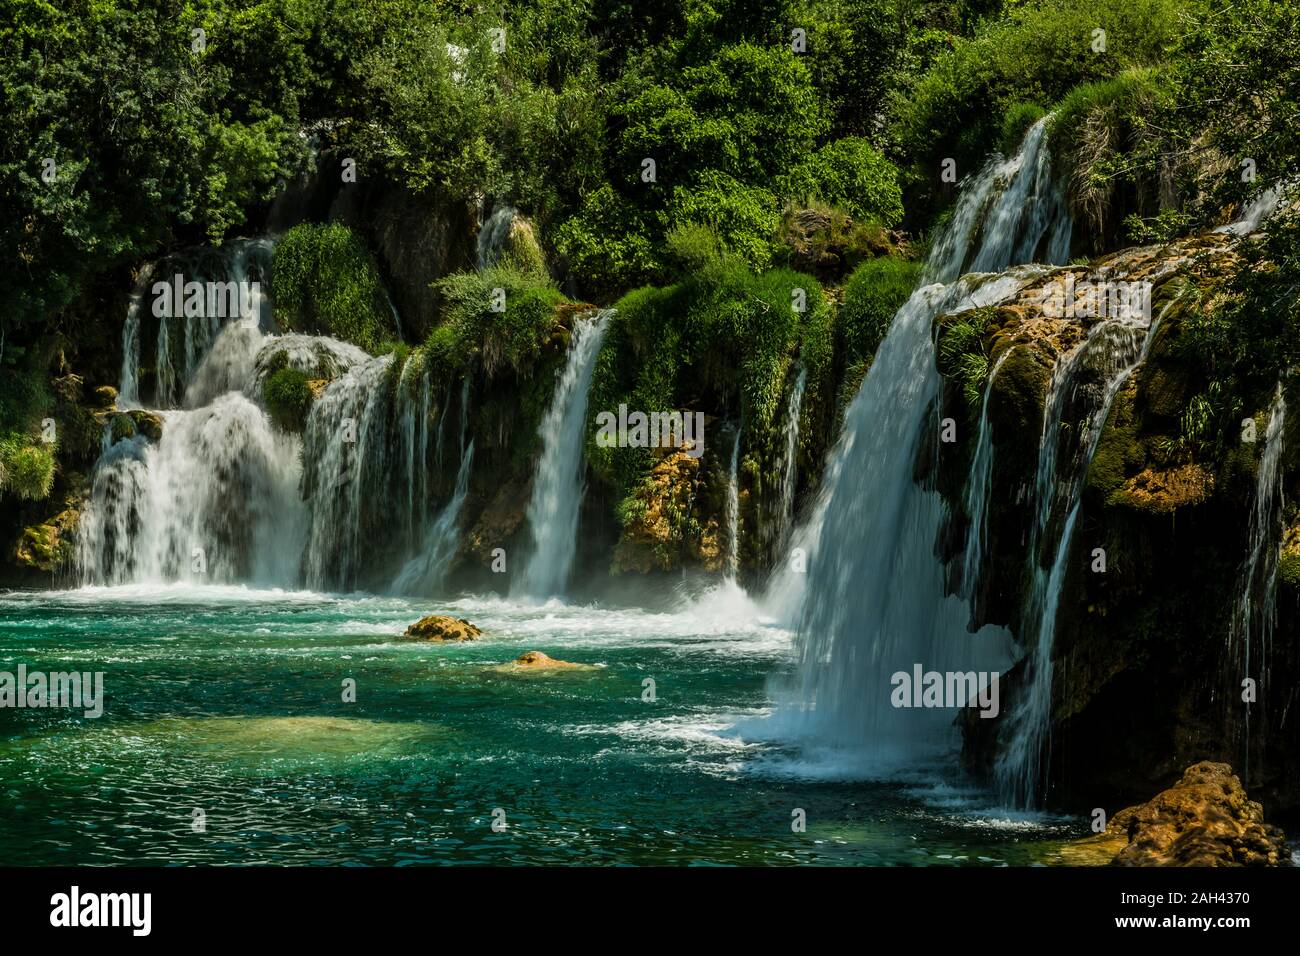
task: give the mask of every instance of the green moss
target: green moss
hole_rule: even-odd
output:
[[[294,368],[285,367],[275,372],[266,379],[263,388],[263,397],[271,418],[279,427],[288,431],[299,431],[305,423],[312,400],[312,394],[306,374]]]
[[[374,259],[349,228],[337,222],[323,225],[303,224],[290,229],[277,244],[273,258],[272,281],[277,320],[285,328],[297,331],[316,331],[351,342],[370,352],[378,350],[383,342],[398,336],[385,298]]]
[[[1138,424],[1133,406],[1132,391],[1126,389],[1116,396],[1110,415],[1104,427],[1086,479],[1087,487],[1098,493],[1107,501],[1122,488],[1130,476],[1137,473],[1145,464],[1146,452],[1138,436]]]
[[[111,437],[113,442],[129,439],[136,435],[136,426],[134,420],[128,415],[123,413],[114,415],[111,421]]]
[[[1279,580],[1286,586],[1293,589],[1300,588],[1300,552],[1289,550],[1283,550],[1279,556],[1278,571]]]

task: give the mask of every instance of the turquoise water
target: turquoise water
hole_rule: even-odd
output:
[[[770,679],[790,666],[790,638],[736,593],[713,593],[672,613],[470,599],[434,604],[403,599],[212,588],[133,587],[48,593],[0,592],[0,670],[104,671],[105,715],[87,720],[79,711],[0,709],[0,864],[650,864],[1017,865],[1049,858],[1056,840],[1083,833],[1079,822],[990,810],[985,795],[921,776],[877,782],[835,779],[786,745],[751,738],[771,709]],[[488,632],[480,642],[451,645],[412,644],[395,639],[409,622],[436,611],[467,617]],[[532,649],[591,668],[550,673],[513,673],[501,666]],[[791,832],[795,809],[806,811],[807,832]],[[356,680],[356,703],[341,700],[346,678]],[[654,679],[655,701],[643,700],[645,678]],[[194,832],[195,809],[203,811],[205,830]],[[504,831],[491,828],[497,810],[504,812]]]

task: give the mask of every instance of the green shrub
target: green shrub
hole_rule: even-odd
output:
[[[1006,110],[1003,120],[998,150],[1005,156],[1013,155],[1018,149],[1028,130],[1047,113],[1042,106],[1034,102],[1017,102]]]
[[[555,324],[555,308],[567,300],[549,279],[523,273],[508,267],[495,267],[482,273],[458,272],[434,284],[443,302],[444,319],[429,337],[428,348],[434,360],[464,368],[471,356],[480,356],[485,374],[490,378],[508,366],[517,374],[526,373],[536,360],[538,350]]]
[[[52,490],[55,468],[54,454],[50,446],[32,443],[20,434],[14,433],[0,439],[0,491],[9,492],[24,500],[45,500]]]
[[[1124,216],[1118,205],[1118,189],[1123,182],[1136,183],[1143,174],[1152,180],[1148,193],[1159,195],[1159,182],[1154,180],[1159,158],[1165,152],[1161,129],[1148,121],[1171,102],[1172,95],[1163,72],[1152,68],[1135,68],[1109,79],[1074,87],[1057,105],[1049,130],[1049,144],[1067,188],[1067,196],[1073,216],[1087,224],[1094,236],[1107,236]]]
[[[887,332],[894,315],[911,293],[916,283],[919,270],[918,263],[894,257],[882,257],[864,262],[851,275],[845,288],[843,303],[839,311],[839,322],[846,363],[850,365],[872,357]]]
[[[717,237],[723,251],[741,261],[752,271],[762,271],[771,263],[773,244],[780,218],[779,204],[775,195],[767,189],[749,186],[721,172],[709,171],[702,175],[699,185],[675,188],[665,214],[666,232],[683,224],[707,225]]]
[[[272,279],[276,317],[283,328],[298,331],[318,331],[349,342],[374,353],[384,341],[397,337],[392,315],[385,298],[374,259],[348,227],[338,223],[322,224],[304,224],[292,228],[279,240],[274,253]]]
[[[620,290],[650,281],[658,275],[660,267],[653,240],[656,229],[637,207],[607,183],[586,195],[578,213],[561,223],[554,232],[556,246],[567,261],[569,275],[577,282],[585,295],[606,300]]]
[[[896,92],[891,99],[892,133],[910,167],[911,182],[936,182],[942,159],[954,158],[962,175],[979,167],[1005,131],[1011,107],[1026,103],[1056,103],[1075,86],[1111,78],[1129,69],[1163,62],[1178,38],[1206,5],[1200,0],[1059,0],[1049,3],[1010,6],[1003,17],[985,22],[973,39],[950,38],[950,48],[938,56],[928,70]],[[1105,29],[1106,50],[1094,52],[1093,30]],[[1028,115],[1022,112],[1015,116],[1018,123]]]
[[[902,195],[895,166],[866,140],[858,137],[846,137],[823,146],[798,172],[794,179],[794,192],[845,208],[855,218],[892,227],[903,218]]]
[[[263,388],[263,397],[272,420],[281,428],[288,431],[300,431],[305,424],[313,397],[306,374],[294,368],[285,367],[275,372],[266,379]]]

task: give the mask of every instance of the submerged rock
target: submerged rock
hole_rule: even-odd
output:
[[[423,618],[408,627],[402,636],[407,639],[435,642],[459,642],[475,640],[482,635],[482,631],[477,627],[466,620],[443,615],[431,615]]]
[[[594,665],[582,664],[559,660],[550,657],[543,652],[534,650],[525,653],[512,662],[497,666],[495,670],[506,672],[522,671],[589,670],[595,669]]]
[[[1179,782],[1144,804],[1123,810],[1110,821],[1105,837],[1127,833],[1127,842],[1110,863],[1115,866],[1277,866],[1289,864],[1289,852],[1282,829],[1264,822],[1262,805],[1250,800],[1229,764],[1203,761],[1188,768]]]

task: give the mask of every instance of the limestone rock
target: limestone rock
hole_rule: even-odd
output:
[[[458,619],[444,615],[429,615],[409,626],[402,636],[407,639],[431,642],[461,642],[475,640],[482,635],[482,631],[476,626],[464,619]]]
[[[153,441],[158,441],[162,438],[163,424],[162,417],[153,412],[142,409],[136,409],[127,413],[134,424],[135,432],[143,435]]]
[[[118,396],[117,389],[111,386],[106,385],[95,388],[92,394],[93,400],[95,405],[100,408],[111,408],[115,406]]]
[[[1111,863],[1117,866],[1276,866],[1289,864],[1289,853],[1282,830],[1264,822],[1261,804],[1250,800],[1228,764],[1203,761],[1188,768],[1180,781],[1145,804],[1122,811],[1111,820],[1108,830],[1128,833],[1128,842]]]
[[[25,528],[19,538],[14,550],[14,562],[21,567],[52,574],[73,557],[73,538],[80,516],[79,507],[71,506],[43,523]]]
[[[592,670],[595,666],[554,659],[542,652],[533,650],[525,653],[512,662],[499,666],[495,669],[504,672],[531,671],[582,670]]]

